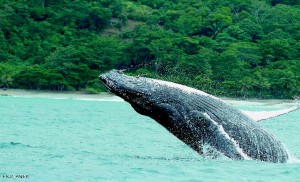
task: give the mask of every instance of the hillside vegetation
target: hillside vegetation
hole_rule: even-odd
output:
[[[181,0],[34,0],[1,0],[0,5],[0,87],[51,90],[87,90],[93,92],[104,90],[98,82],[98,75],[111,69],[126,69],[131,74],[137,74],[167,80],[192,86],[212,94],[235,97],[278,98],[290,98],[300,95],[300,0]]]

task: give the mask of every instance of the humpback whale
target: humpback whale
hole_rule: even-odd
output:
[[[152,118],[183,142],[200,154],[203,155],[203,145],[208,145],[230,158],[238,160],[257,160],[269,162],[281,163],[285,162],[289,159],[289,155],[283,144],[270,133],[261,127],[256,121],[263,119],[267,119],[268,117],[256,117],[258,118],[249,117],[246,112],[243,112],[220,99],[204,92],[190,87],[170,82],[143,77],[128,76],[116,70],[100,75],[101,82],[113,93],[130,103],[134,110],[141,114]],[[286,113],[296,109],[297,107],[281,111],[279,113],[271,113],[269,117],[274,117],[280,114]]]

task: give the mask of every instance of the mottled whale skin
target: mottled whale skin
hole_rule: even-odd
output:
[[[100,75],[100,79],[105,86],[112,92],[131,104],[138,113],[151,117],[175,136],[200,154],[202,154],[202,148],[203,144],[209,145],[230,158],[238,160],[249,159],[280,163],[286,162],[289,158],[288,153],[282,143],[271,134],[265,130],[257,123],[239,110],[219,99],[202,91],[178,84],[149,78],[128,76],[116,70],[113,70],[105,74]]]

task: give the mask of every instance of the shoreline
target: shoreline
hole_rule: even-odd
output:
[[[101,92],[97,94],[90,94],[84,91],[54,91],[36,90],[16,89],[9,89],[5,90],[1,89],[0,92],[0,96],[16,97],[33,98],[38,98],[59,99],[70,99],[83,100],[87,100],[116,101],[124,101],[119,97],[118,97],[111,93],[107,92]]]
[[[5,90],[1,89],[0,92],[0,97],[6,96],[13,97],[36,98],[60,99],[67,99],[84,100],[107,101],[117,101],[121,102],[125,100],[111,93],[107,92],[102,92],[95,94],[90,94],[84,91],[53,91],[37,90],[15,89],[9,89]],[[289,107],[287,106],[299,105],[300,101],[298,100],[276,99],[267,99],[263,100],[257,99],[232,98],[225,97],[219,97],[219,98],[232,105],[238,106],[240,105],[257,106],[270,106],[283,105]]]

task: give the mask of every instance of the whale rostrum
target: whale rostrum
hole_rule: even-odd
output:
[[[170,82],[142,77],[128,76],[116,70],[100,75],[101,82],[113,93],[130,103],[133,108],[139,113],[150,117],[156,121],[179,139],[196,151],[200,154],[203,154],[202,145],[209,145],[229,158],[240,160],[247,160],[251,159],[272,162],[285,162],[289,159],[289,155],[282,143],[276,139],[273,135],[261,127],[255,120],[260,120],[261,118],[253,119],[243,112],[220,99],[204,92],[190,87]],[[285,111],[281,111],[281,114],[289,112],[296,109],[294,108]],[[271,114],[270,117],[276,116],[276,114]],[[267,119],[266,116],[261,119]]]

